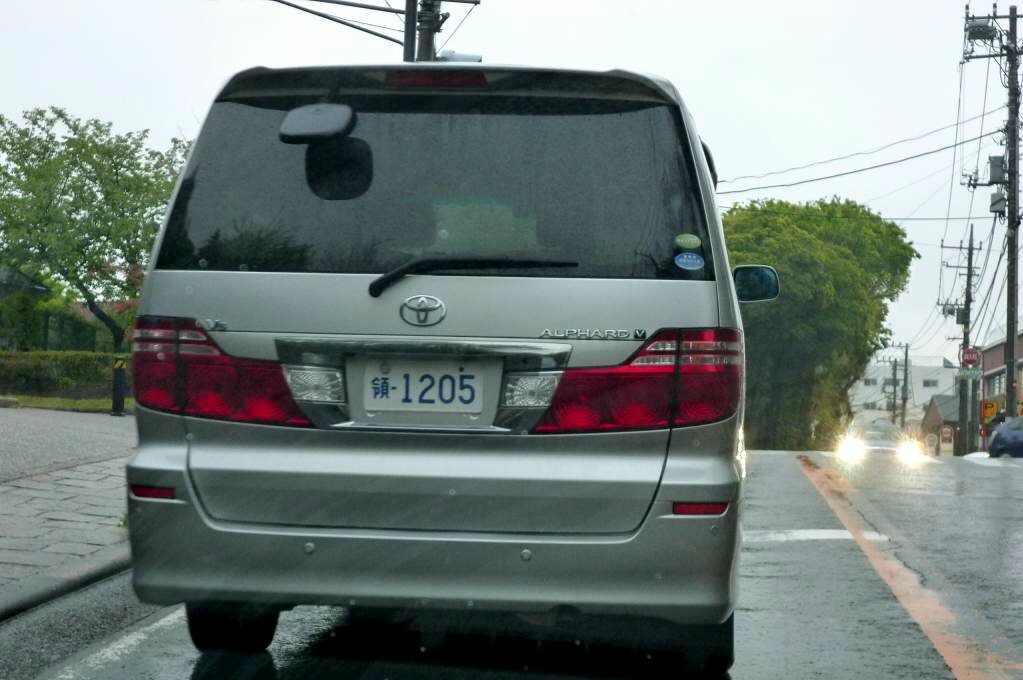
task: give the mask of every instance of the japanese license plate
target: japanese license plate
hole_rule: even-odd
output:
[[[365,410],[370,411],[409,411],[463,413],[481,413],[483,404],[482,367],[479,363],[451,361],[407,361],[371,360],[366,367],[363,397]]]

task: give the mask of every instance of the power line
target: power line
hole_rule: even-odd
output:
[[[925,205],[931,201],[944,187],[944,181],[942,180],[940,184],[936,187],[934,191],[911,211],[907,217],[911,217]]]
[[[861,156],[871,155],[898,145],[926,138],[937,133],[982,118],[987,114],[994,113],[1006,107],[1004,105],[977,115],[960,122],[957,114],[957,122],[953,124],[934,129],[918,135],[894,141],[872,149],[853,153],[778,170],[752,175],[745,175],[723,180],[719,180],[719,184],[730,183],[744,179],[760,179],[775,175],[782,174]]]
[[[990,295],[995,285],[997,278],[999,269],[1006,253],[1006,243],[1003,242],[1003,245],[999,257],[996,262],[991,281],[985,294],[984,298],[979,307],[977,312],[978,328],[980,324],[979,321],[984,315],[987,304],[990,298]]]
[[[982,135],[941,147],[897,159],[847,171],[785,183],[758,186],[741,189],[722,191],[718,191],[717,194],[724,195],[742,193],[767,189],[784,188],[833,179],[869,171],[894,165],[924,157],[961,146],[1001,132],[996,130]]]
[[[961,115],[964,73],[964,65],[961,61],[959,65],[959,79],[957,101],[957,112],[956,116],[957,122],[954,142],[958,142],[959,138],[959,122]],[[949,226],[947,216],[951,214],[951,208],[953,189],[955,178],[955,159],[956,155],[954,151],[953,156],[953,164],[949,182],[949,193],[946,211],[946,216],[945,225],[942,237],[943,242],[947,236],[947,232]],[[941,283],[939,280],[939,299],[943,293]]]
[[[285,0],[270,0],[273,2],[328,20],[388,41],[402,45],[402,41],[385,34],[360,26],[348,20],[342,19],[336,16],[301,6]]]
[[[997,216],[993,216],[991,228],[987,240],[987,246],[983,263],[980,270],[978,277],[979,280],[983,281],[989,261],[991,252],[993,245],[993,241],[994,233],[997,222]]]
[[[405,21],[404,17],[399,14],[399,11],[394,8],[391,4],[389,0],[384,0],[387,7],[392,11],[395,18],[402,26],[404,28]]]
[[[403,29],[396,28],[368,22],[346,18],[345,20],[351,23],[382,29],[380,30],[394,31],[392,32],[404,33]]]
[[[954,221],[961,221],[974,219],[968,216],[952,216],[948,217],[942,216],[914,217],[916,216],[893,217],[881,215],[873,215],[884,221],[900,222],[905,221],[945,221],[946,219]],[[860,215],[814,215],[812,219],[816,221],[829,220],[859,220],[864,218]],[[768,214],[789,215],[800,215],[799,210],[789,210],[757,208],[757,210]],[[733,209],[742,209],[746,207],[739,204],[718,205],[719,212],[726,213]]]
[[[920,347],[917,343],[924,335],[933,331],[936,323],[940,325],[942,317],[940,315],[936,315],[937,307],[936,305],[932,310],[931,315],[928,317],[929,321],[925,321],[921,328],[913,338],[909,342],[910,346],[915,349]]]
[[[927,340],[920,342],[914,349],[922,349],[927,346],[936,338],[939,333],[944,332],[945,317],[939,317],[940,323],[935,327],[933,331],[927,339]]]
[[[990,73],[990,60],[988,60],[986,71],[983,94],[982,111],[986,106]],[[978,145],[974,168],[970,175],[979,178],[979,165],[981,150],[984,144],[978,141]],[[967,214],[972,217],[974,204],[976,196],[976,187],[971,185],[970,188],[970,197]],[[972,219],[971,223],[963,227],[964,230],[960,240],[962,241],[966,239],[966,232],[967,228],[971,229],[972,234]],[[979,133],[983,135],[985,118],[983,114],[981,115]],[[965,163],[960,154],[960,173],[966,173]],[[957,265],[962,265],[963,253],[960,249]],[[995,216],[992,223],[992,233],[997,219]],[[991,243],[989,238],[989,242],[988,255],[990,252]],[[965,147],[960,147],[961,154]],[[972,294],[972,290],[967,292],[968,295]],[[987,258],[985,258],[985,265],[986,267]]]
[[[983,344],[986,344],[986,340],[989,335],[1000,302],[1005,289],[1005,284],[1008,277],[1008,271],[1003,273],[1002,282],[998,287],[998,295],[991,310],[984,332],[978,336]]]
[[[984,88],[982,109],[986,106],[988,91],[988,85],[990,74],[991,60],[988,60],[986,72]],[[977,167],[979,172],[979,164],[982,146],[982,144],[978,142],[978,146],[975,163],[975,167]],[[986,112],[981,114],[979,132],[983,134]]]
[[[473,4],[475,5],[471,5],[469,9],[456,26],[455,28],[447,38],[441,45],[438,51],[441,51],[455,35],[469,16],[478,5]]]
[[[888,197],[918,184],[940,173],[947,171],[950,167],[954,167],[955,161],[951,165],[947,165],[916,179],[909,183],[887,192],[883,194],[866,200],[864,203],[869,204]]]

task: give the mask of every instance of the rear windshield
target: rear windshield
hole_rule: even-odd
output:
[[[580,277],[712,279],[712,262],[700,200],[677,112],[665,105],[639,101],[492,96],[375,96],[339,98],[356,112],[356,126],[348,138],[310,144],[286,144],[279,139],[280,125],[289,111],[310,101],[287,96],[215,103],[194,150],[158,256],[158,268],[201,270],[380,273],[423,255],[493,255],[578,261],[578,268],[498,269],[485,271],[489,275]]]

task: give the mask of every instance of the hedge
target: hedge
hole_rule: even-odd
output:
[[[113,361],[119,355],[129,360],[127,375],[130,394],[130,356],[78,351],[34,351],[30,352],[0,352],[0,394],[14,394],[79,398],[105,397],[111,394],[113,374]]]

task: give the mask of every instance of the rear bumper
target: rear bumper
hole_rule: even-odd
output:
[[[248,602],[284,607],[304,604],[341,605],[422,610],[534,613],[569,607],[583,615],[612,615],[654,618],[680,624],[707,624],[725,621],[735,606],[739,507],[733,501],[725,515],[714,517],[672,517],[670,501],[656,501],[639,530],[628,535],[589,536],[464,534],[458,533],[315,529],[222,523],[207,517],[195,497],[183,473],[176,482],[181,501],[128,499],[134,587],[141,601],[159,604],[206,600]],[[170,472],[162,471],[163,483],[175,482]]]

